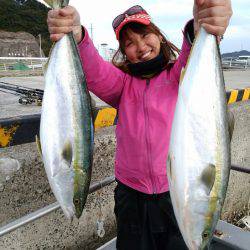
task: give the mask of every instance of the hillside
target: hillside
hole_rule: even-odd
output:
[[[5,31],[14,32],[22,31],[30,33],[36,37],[41,33],[42,43],[42,49],[47,56],[51,46],[51,43],[49,39],[49,35],[46,22],[48,9],[46,6],[35,0],[26,0],[28,1],[20,0],[0,0],[0,14],[1,20],[0,25],[0,29]]]
[[[242,50],[242,51],[233,52],[229,53],[226,53],[222,54],[222,58],[229,57],[236,57],[243,56],[247,55],[245,56],[250,56],[250,52],[246,50]]]
[[[26,32],[30,33],[37,38],[40,33],[42,40],[42,50],[47,57],[52,43],[50,40],[46,22],[48,9],[46,6],[35,0],[0,0],[0,15],[1,19],[0,24],[0,30],[11,32]],[[250,52],[245,50],[235,52],[222,54],[222,57],[237,57],[243,55],[250,55]]]
[[[37,39],[31,34],[23,31],[15,32],[4,31],[0,30],[0,56],[4,57],[13,56],[39,57],[40,57],[40,48]]]

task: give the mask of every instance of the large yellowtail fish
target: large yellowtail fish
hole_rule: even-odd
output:
[[[174,210],[179,227],[188,248],[193,250],[200,249],[204,249],[210,242],[218,220],[219,219],[227,188],[229,178],[230,164],[230,145],[228,121],[225,86],[221,63],[219,48],[215,36],[208,34],[202,27],[192,48],[185,72],[180,82],[178,98],[172,127],[169,153],[167,163],[167,170],[170,188],[170,192]]]
[[[64,213],[67,217],[72,219],[74,215],[78,218],[81,216],[86,200],[90,184],[93,149],[93,128],[90,96],[86,86],[86,82],[78,52],[77,46],[73,37],[72,33],[65,35],[55,44],[51,52],[47,68],[45,74],[45,87],[43,99],[40,129],[40,140],[42,157],[51,188]],[[68,4],[68,0],[45,0],[52,8],[60,8]]]

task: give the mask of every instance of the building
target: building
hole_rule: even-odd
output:
[[[116,51],[117,50],[115,50],[111,48],[109,48],[107,43],[102,43],[99,48],[99,52],[100,54],[104,59],[105,60],[110,62],[111,60],[112,62],[112,59]]]

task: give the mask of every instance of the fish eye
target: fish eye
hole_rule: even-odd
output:
[[[209,232],[205,231],[202,233],[202,238],[205,239],[207,239],[209,236]]]
[[[79,199],[75,199],[74,202],[76,205],[80,204],[80,203]]]

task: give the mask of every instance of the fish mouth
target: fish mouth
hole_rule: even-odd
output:
[[[78,219],[81,217],[83,209],[84,206],[80,205],[82,204],[82,201],[80,199],[74,198],[74,201],[73,201],[75,208],[75,214]]]
[[[73,198],[73,202],[75,209],[75,216],[79,219],[81,216],[83,212],[83,208],[84,209],[87,198],[87,196],[83,197],[82,197],[77,196]]]
[[[81,217],[87,198],[87,196],[89,192],[90,177],[90,173],[89,172],[83,173],[83,171],[77,171],[75,172],[74,187],[74,191],[73,202],[75,209],[75,214],[78,219]]]

